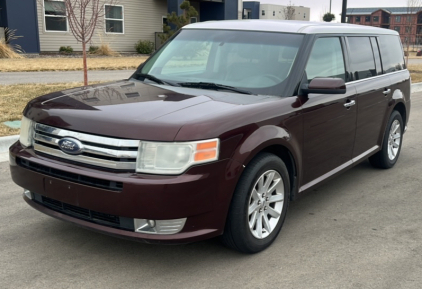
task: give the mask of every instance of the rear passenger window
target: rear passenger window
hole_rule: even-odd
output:
[[[404,55],[399,36],[391,35],[383,35],[379,37],[380,48],[382,63],[383,65],[384,73],[387,73],[401,70],[406,68],[404,60]]]
[[[320,38],[316,40],[313,47],[306,67],[306,71],[308,82],[309,82],[316,77],[328,77],[341,78],[345,81],[345,68],[342,47],[340,42],[340,38],[336,37],[328,37],[326,38]]]
[[[369,37],[348,37],[348,41],[350,50],[351,66],[351,70],[354,76],[354,80],[359,80],[371,77],[377,75],[374,58],[371,42]]]

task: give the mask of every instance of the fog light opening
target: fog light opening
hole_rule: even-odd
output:
[[[186,218],[180,218],[182,219],[162,220],[140,219],[134,219],[134,224],[135,232],[139,233],[156,234],[176,234],[182,230],[186,222]]]

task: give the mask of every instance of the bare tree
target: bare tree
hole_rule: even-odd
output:
[[[285,20],[293,20],[295,16],[295,11],[294,4],[291,3],[291,0],[288,5],[283,8],[283,11]]]
[[[418,15],[417,13],[422,10],[422,0],[407,0],[407,16],[405,20],[406,25],[404,33],[405,37],[405,41],[404,42],[406,49],[406,67],[408,63],[408,62],[410,43],[411,41],[412,43],[412,35],[416,35],[414,41],[416,42],[418,32],[412,33],[413,29],[417,29]]]
[[[104,0],[64,0],[60,2],[56,1],[42,0],[38,0],[43,8],[44,3],[47,3],[56,11],[66,16],[70,30],[75,39],[82,44],[83,62],[84,85],[88,85],[87,60],[86,47],[93,37],[96,30],[104,27],[104,17],[107,12],[105,9]],[[106,3],[108,7],[116,5],[116,1],[112,0],[108,0]],[[66,22],[66,19],[62,20]]]

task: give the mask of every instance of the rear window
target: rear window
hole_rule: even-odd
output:
[[[399,37],[394,35],[383,35],[379,37],[380,50],[384,73],[387,73],[402,70],[406,68],[404,60],[404,56],[402,46]]]
[[[375,76],[377,75],[372,47],[369,37],[348,37],[348,41],[350,50],[351,64],[351,69],[355,80],[359,80]]]

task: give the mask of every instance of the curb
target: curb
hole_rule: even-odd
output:
[[[411,93],[419,92],[422,91],[422,82],[418,82],[420,83],[415,83],[411,85]]]
[[[8,152],[10,146],[14,143],[19,139],[19,135],[14,135],[10,136],[0,137],[0,153],[4,153]]]

